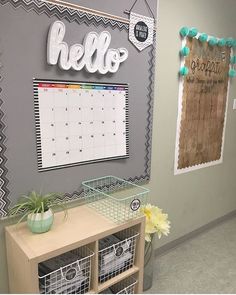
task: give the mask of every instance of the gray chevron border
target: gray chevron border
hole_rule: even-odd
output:
[[[11,4],[15,8],[23,8],[26,12],[33,11],[40,15],[44,13],[49,17],[55,16],[61,19],[65,19],[70,22],[76,22],[79,24],[84,23],[89,26],[89,25],[93,24],[97,26],[101,25],[105,27],[110,26],[113,28],[118,28],[120,31],[124,29],[128,31],[128,24],[103,17],[84,12],[70,8],[38,0],[0,0],[1,5]]]
[[[37,0],[0,0],[0,5],[11,5],[16,9],[21,8],[28,12],[34,11],[39,15],[44,13],[49,17],[55,16],[60,19],[65,19],[70,22],[75,22],[79,24],[84,23],[89,26],[90,25],[108,27],[108,26],[114,29],[124,30],[128,32],[129,26],[128,24],[77,10]],[[130,177],[125,180],[135,183],[143,183],[150,180],[151,166],[151,156],[152,134],[153,107],[154,87],[155,54],[155,40],[156,32],[154,32],[154,43],[150,47],[149,58],[149,84],[147,88],[148,92],[147,96],[148,100],[147,122],[146,129],[146,140],[145,147],[146,153],[144,156],[145,159],[144,172],[139,176]],[[8,180],[6,176],[8,171],[5,165],[7,160],[4,154],[6,148],[4,144],[5,138],[3,131],[5,127],[3,120],[4,113],[0,109],[0,218],[6,216],[10,202],[9,197],[8,199],[9,192],[7,188]],[[83,196],[83,192],[82,188],[78,188],[78,190],[71,193],[66,193],[63,197],[63,201],[70,201],[82,198]],[[0,107],[3,102],[1,99],[1,92],[0,95]]]
[[[9,191],[7,187],[7,186],[9,182],[7,176],[8,170],[6,166],[7,159],[5,155],[6,149],[5,143],[6,139],[5,133],[4,132],[5,128],[4,119],[3,121],[4,113],[2,109],[3,99],[2,100],[3,92],[2,85],[3,76],[1,64],[1,58],[0,60],[0,217],[5,217],[7,214],[9,207],[10,202],[9,195]],[[0,52],[0,58],[2,53],[3,52]]]

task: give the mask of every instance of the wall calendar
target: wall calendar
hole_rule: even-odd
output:
[[[34,96],[35,116],[38,165],[38,170],[42,171],[89,163],[114,159],[127,158],[129,155],[128,112],[128,84],[108,84],[85,82],[50,81],[34,79]]]

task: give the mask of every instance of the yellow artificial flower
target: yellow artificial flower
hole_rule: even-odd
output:
[[[151,242],[151,234],[157,233],[159,239],[161,238],[162,234],[167,236],[169,234],[170,230],[170,222],[168,219],[168,215],[163,213],[162,214],[162,209],[159,208],[150,204],[141,207],[140,210],[146,217],[145,238],[146,242]]]

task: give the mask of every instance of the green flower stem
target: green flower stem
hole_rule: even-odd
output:
[[[145,259],[144,260],[144,267],[148,264],[151,258],[153,249],[153,245],[152,245],[154,234],[152,234],[151,237],[151,241],[146,243],[145,244],[145,251],[144,255]]]

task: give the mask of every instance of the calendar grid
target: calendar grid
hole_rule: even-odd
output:
[[[128,84],[120,84],[81,82],[61,81],[34,79],[34,97],[36,138],[38,162],[38,171],[44,171],[109,160],[121,159],[129,157],[129,143]]]

